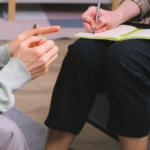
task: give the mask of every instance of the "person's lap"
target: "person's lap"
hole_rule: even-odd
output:
[[[110,116],[108,127],[110,131],[117,135],[131,137],[142,137],[148,135],[149,124],[150,120],[148,119],[149,115],[148,109],[150,105],[148,105],[147,96],[149,87],[148,83],[149,75],[149,65],[150,61],[149,57],[150,42],[145,40],[128,40],[119,42],[115,42],[102,40],[98,40],[78,39],[73,45],[69,46],[69,50],[67,55],[64,61],[54,89],[50,112],[48,117],[46,121],[46,125],[51,128],[62,131],[66,132],[70,132],[74,134],[79,134],[93,105],[96,93],[102,93],[106,90],[100,78],[104,78],[106,89],[111,107]],[[128,65],[129,69],[125,67],[123,67]],[[129,119],[131,121],[126,121]],[[123,120],[125,116],[125,120]]]

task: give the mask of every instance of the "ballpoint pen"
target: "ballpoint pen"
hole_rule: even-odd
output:
[[[96,16],[95,21],[96,22],[97,22],[99,14],[100,6],[101,0],[98,1]],[[94,28],[93,33],[94,34],[95,34],[96,28]]]

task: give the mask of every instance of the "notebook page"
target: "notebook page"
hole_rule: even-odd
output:
[[[142,38],[146,37],[150,38],[150,29],[142,29],[140,30],[139,30],[127,36],[123,37],[124,38],[130,38],[128,37],[132,38],[130,37],[137,38],[135,37],[139,38],[142,37],[140,38],[144,37]]]
[[[137,29],[136,27],[127,25],[121,25],[117,27],[114,29],[106,30],[106,31],[101,33],[97,33],[93,34],[94,33],[89,33],[88,31],[77,33],[79,34],[73,35],[76,37],[85,37],[89,38],[87,37],[92,38],[105,37],[116,38],[116,40],[119,36],[120,35],[125,34],[134,30]]]

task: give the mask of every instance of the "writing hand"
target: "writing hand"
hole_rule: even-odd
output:
[[[121,18],[119,18],[115,11],[109,11],[101,9],[100,8],[99,16],[97,22],[95,22],[96,13],[97,9],[98,8],[94,6],[90,6],[92,7],[89,7],[87,11],[82,14],[81,18],[83,21],[83,27],[88,31],[92,33],[93,33],[93,29],[96,28],[96,33],[99,33],[104,31],[108,29],[112,29],[119,25]]]

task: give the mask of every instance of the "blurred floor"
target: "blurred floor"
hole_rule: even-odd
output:
[[[54,85],[60,69],[63,59],[65,56],[68,49],[68,45],[69,45],[75,41],[76,40],[61,39],[63,40],[56,40],[55,42],[56,44],[59,48],[59,56],[51,65],[47,74],[36,79],[27,84],[15,93],[15,99],[16,97],[15,103],[15,107],[28,116],[39,123],[45,127],[44,122],[47,116],[49,110],[50,102],[51,97]],[[119,143],[117,142],[88,123],[86,123],[83,129],[80,134],[76,138],[71,147],[75,149],[76,150],[119,150]],[[6,44],[6,42],[0,42],[0,45]]]

